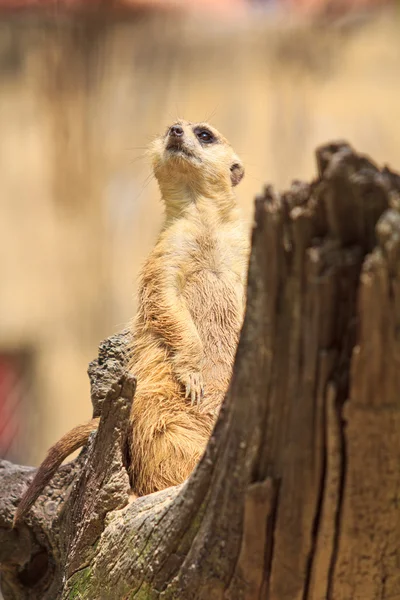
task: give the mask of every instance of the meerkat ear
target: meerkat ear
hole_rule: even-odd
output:
[[[231,165],[230,170],[232,186],[235,186],[239,184],[242,179],[244,175],[244,167],[238,162],[236,162]]]

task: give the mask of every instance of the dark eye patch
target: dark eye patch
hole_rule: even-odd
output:
[[[218,140],[217,139],[211,131],[204,127],[196,127],[193,131],[200,143],[205,144],[210,144],[214,143]]]

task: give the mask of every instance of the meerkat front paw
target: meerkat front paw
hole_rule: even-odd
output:
[[[176,373],[177,380],[182,384],[185,394],[185,399],[190,399],[192,406],[199,405],[204,396],[204,387],[202,374],[198,371],[187,370],[183,370],[179,369]]]
[[[193,372],[188,374],[188,375],[183,382],[185,386],[185,399],[190,398],[192,406],[199,405],[204,396],[204,387],[203,380],[202,376],[200,372]]]
[[[190,399],[192,406],[199,405],[204,396],[204,386],[202,372],[204,365],[204,355],[201,343],[199,340],[197,344],[193,343],[185,349],[185,353],[177,353],[174,358],[174,372],[177,379],[182,386],[185,394],[185,399]]]

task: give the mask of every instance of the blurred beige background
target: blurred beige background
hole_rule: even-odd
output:
[[[245,163],[247,175],[238,189],[239,201],[250,223],[254,195],[268,182],[282,189],[294,178],[309,178],[315,175],[313,152],[317,144],[343,137],[378,161],[400,168],[400,19],[396,11],[329,24],[274,18],[263,12],[227,19],[204,14],[196,16],[150,11],[103,17],[65,17],[30,13],[0,15],[0,435],[4,437],[0,452],[11,459],[37,465],[48,446],[70,428],[92,415],[86,366],[96,355],[99,340],[123,328],[135,312],[135,280],[141,264],[155,239],[162,215],[156,186],[142,153],[151,138],[179,116],[195,121],[209,119],[228,138]]]

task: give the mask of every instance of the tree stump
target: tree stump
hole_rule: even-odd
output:
[[[206,452],[187,483],[130,502],[125,449],[128,417],[135,386],[134,378],[124,372],[127,332],[103,342],[98,360],[90,365],[94,414],[102,416],[99,431],[76,461],[62,468],[21,526],[11,530],[13,512],[34,470],[4,462],[0,469],[0,538],[1,584],[5,600],[38,599],[121,600],[125,599],[236,600],[368,600],[400,598],[400,411],[400,177],[386,168],[381,170],[342,141],[317,149],[318,178],[310,184],[294,182],[289,191],[278,195],[268,187],[256,201],[248,284],[248,302],[231,383]]]

